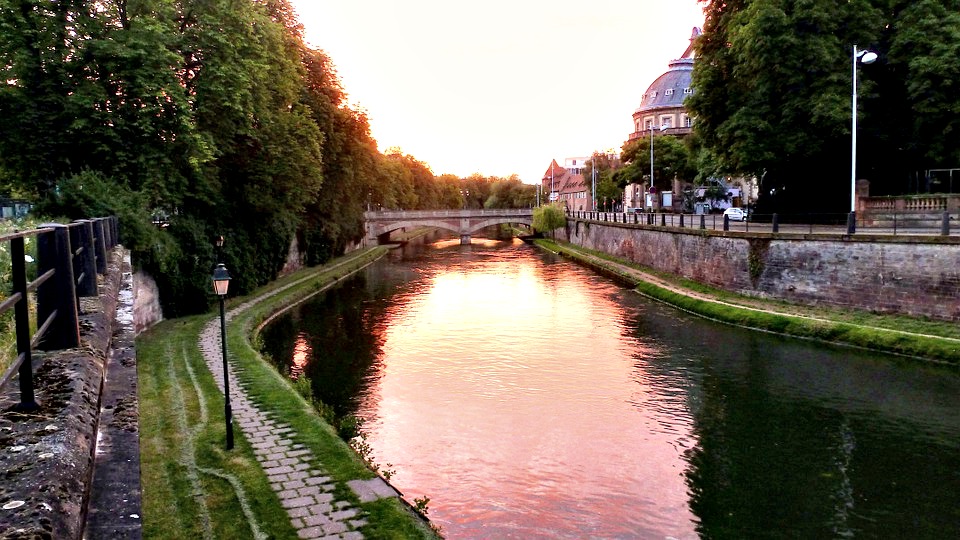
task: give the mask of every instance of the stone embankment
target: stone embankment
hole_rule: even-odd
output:
[[[603,252],[642,266],[669,273],[732,292],[765,300],[781,300],[802,305],[846,308],[884,314],[897,314],[960,322],[960,237],[855,234],[812,234],[718,231],[604,222],[578,218],[568,220],[566,227],[557,231],[557,238],[588,249]]]
[[[79,306],[81,345],[73,349],[34,354],[36,396],[41,408],[35,412],[18,412],[14,407],[19,401],[19,381],[15,378],[0,391],[0,518],[0,539],[24,538],[39,539],[81,538],[86,527],[96,537],[112,536],[139,537],[139,465],[137,441],[136,367],[132,347],[132,290],[129,257],[120,246],[110,253],[107,273],[99,277],[99,297],[80,299]],[[96,480],[111,488],[119,488],[130,495],[91,501],[89,497],[91,484]],[[110,472],[112,477],[104,478],[94,472],[96,458],[100,472]],[[108,489],[101,489],[100,494],[108,495]],[[112,380],[106,385],[108,371]]]

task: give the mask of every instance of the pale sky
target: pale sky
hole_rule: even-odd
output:
[[[481,3],[447,0],[291,0],[305,29],[307,43],[326,52],[334,63],[352,103],[368,111],[373,136],[382,150],[395,146],[429,164],[435,174],[506,176],[516,172],[525,183],[537,183],[553,158],[587,157],[595,150],[618,149],[633,130],[632,116],[645,89],[685,50],[694,26],[701,27],[705,16],[696,0],[490,0]]]

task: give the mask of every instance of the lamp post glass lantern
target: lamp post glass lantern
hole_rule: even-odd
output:
[[[232,412],[230,400],[229,379],[227,356],[225,324],[225,297],[228,291],[229,282],[231,278],[224,264],[220,263],[215,269],[212,277],[213,289],[219,300],[221,331],[221,341],[225,403],[226,441],[226,449],[230,450],[234,447],[234,442],[232,422]]]
[[[852,55],[852,121],[851,144],[851,194],[850,213],[848,217],[848,234],[855,234],[856,224],[856,172],[857,150],[857,69],[858,63],[866,64],[870,64],[877,60],[877,53],[867,50],[859,50],[854,44]]]

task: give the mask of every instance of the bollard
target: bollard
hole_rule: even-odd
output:
[[[851,235],[856,233],[856,213],[852,211],[848,214],[847,225],[847,234]]]
[[[941,233],[942,236],[950,236],[950,215],[948,211],[944,211],[942,216]]]
[[[71,252],[68,228],[62,224],[45,223],[38,228],[53,228],[53,231],[38,235],[38,276],[42,276],[50,270],[54,270],[54,275],[37,288],[37,324],[42,328],[50,322],[38,348],[49,350],[72,348],[79,345],[79,329],[75,283],[71,258]]]
[[[680,215],[680,225],[679,223],[680,228],[684,228],[685,224],[684,219],[684,215],[682,212]]]
[[[774,213],[772,217],[772,232],[775,233],[779,232],[779,221],[778,214]]]
[[[661,226],[666,226],[666,214],[661,214]]]
[[[729,231],[729,215],[724,214],[723,217],[723,231]]]
[[[705,221],[705,217],[702,213],[700,216],[700,228],[701,230],[706,229]]]

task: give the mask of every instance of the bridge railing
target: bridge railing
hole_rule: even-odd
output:
[[[846,222],[847,214],[752,214],[742,221],[729,221],[719,214],[641,213],[568,211],[566,216],[576,219],[615,223],[690,229],[729,230],[748,232],[783,232],[809,234],[846,234],[847,228]],[[946,212],[924,216],[906,215],[892,213],[883,220],[858,216],[857,231],[866,234],[889,235],[933,235],[944,236],[957,235],[960,231],[956,224],[957,215]]]
[[[25,410],[37,409],[33,387],[32,353],[34,349],[54,350],[79,347],[79,328],[78,305],[80,297],[98,296],[97,275],[107,271],[107,254],[118,242],[118,221],[115,216],[88,220],[79,220],[67,225],[55,223],[42,224],[38,229],[16,232],[0,236],[0,246],[8,242],[11,259],[11,294],[0,303],[0,315],[13,309],[17,356],[0,376],[0,388],[4,387],[18,371],[21,397],[19,408]],[[29,238],[36,238],[36,278],[28,282],[28,266],[32,261],[25,248]],[[36,294],[36,330],[31,336],[29,300],[31,292]]]
[[[522,209],[472,209],[397,211],[393,210],[377,211],[369,211],[364,213],[364,219],[369,220],[423,219],[461,218],[480,217],[493,217],[512,216],[527,217],[532,216],[533,209],[528,208]]]

